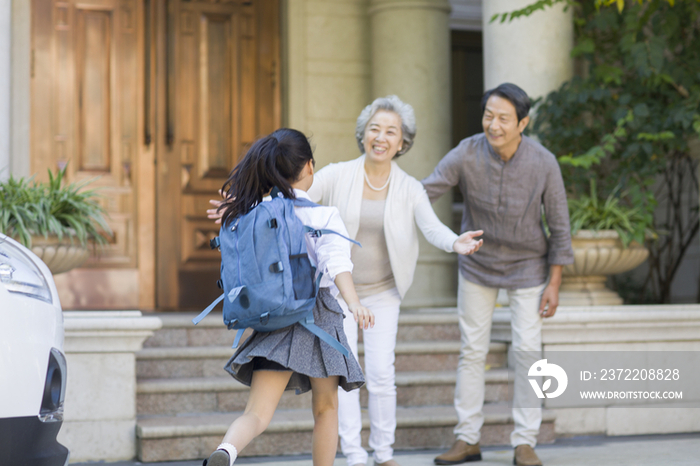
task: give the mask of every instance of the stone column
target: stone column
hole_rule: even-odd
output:
[[[372,98],[394,94],[414,107],[417,123],[417,138],[411,151],[398,159],[399,165],[410,174],[420,180],[430,174],[441,158],[449,151],[451,138],[450,43],[449,14],[451,9],[448,0],[370,0],[368,11],[370,19],[372,67]],[[412,288],[404,300],[403,307],[450,305],[456,304],[456,257],[438,251],[423,240],[421,235],[421,252]],[[443,222],[451,227],[451,195],[444,196],[434,207]]]
[[[11,172],[15,177],[30,176],[30,128],[31,124],[30,115],[31,59],[32,55],[31,46],[31,1],[12,0],[11,51],[11,125],[10,160]],[[9,3],[11,0],[0,0]]]
[[[0,179],[6,179],[10,173],[10,131],[11,125],[10,121],[11,107],[11,38],[12,0],[0,0]]]
[[[531,4],[533,0],[489,0],[483,2],[483,42],[484,64],[484,85],[487,90],[505,82],[511,82],[523,88],[531,98],[542,96],[556,89],[573,75],[573,64],[570,54],[573,44],[573,27],[572,10],[565,12],[563,4],[535,12],[528,17],[522,17],[507,23],[489,22],[493,14],[509,12]]]

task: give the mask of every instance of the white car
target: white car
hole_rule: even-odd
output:
[[[0,465],[27,466],[65,466],[69,460],[69,451],[55,439],[63,421],[63,404],[66,386],[66,361],[63,352],[64,331],[62,310],[51,272],[37,256],[14,240],[0,233]]]

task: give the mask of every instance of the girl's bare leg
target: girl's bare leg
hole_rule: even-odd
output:
[[[332,466],[336,456],[338,441],[338,396],[337,398],[339,380],[337,376],[325,378],[310,378],[312,389],[312,407],[314,418],[314,424],[312,454],[313,466]]]
[[[292,374],[292,371],[274,371],[261,370],[253,372],[250,393],[244,414],[233,422],[225,435],[222,443],[231,443],[239,452],[266,429],[270,422],[286,386]]]

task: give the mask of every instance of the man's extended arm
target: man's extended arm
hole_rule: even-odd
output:
[[[454,186],[458,184],[460,177],[460,171],[462,163],[462,156],[458,146],[450,151],[438,164],[431,175],[421,181],[427,193],[431,203],[434,203],[437,199]],[[466,197],[466,192],[462,194]]]

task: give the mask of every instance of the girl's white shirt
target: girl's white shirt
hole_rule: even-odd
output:
[[[335,234],[326,234],[317,238],[307,234],[306,237],[307,251],[312,263],[317,266],[317,274],[323,272],[320,285],[321,288],[329,288],[334,297],[338,297],[339,291],[334,282],[336,276],[343,272],[352,272],[353,266],[351,259],[351,243],[345,239]],[[329,229],[349,238],[347,230],[336,207],[320,206],[318,207],[295,207],[295,213],[304,225],[317,229]],[[295,197],[310,200],[308,195],[304,190],[294,189]],[[267,196],[262,201],[270,201],[271,197]]]

